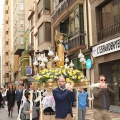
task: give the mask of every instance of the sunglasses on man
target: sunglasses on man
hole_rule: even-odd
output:
[[[107,81],[105,79],[101,79],[100,81]]]

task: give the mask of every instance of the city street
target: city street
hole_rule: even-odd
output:
[[[93,110],[87,109],[86,118],[86,120],[94,120],[93,117]],[[110,112],[112,119],[113,120],[120,120],[120,113],[116,113]],[[76,110],[75,106],[73,109],[73,113],[74,117],[73,120],[76,120],[76,112],[75,108]]]
[[[1,108],[0,111],[0,120],[17,120],[17,114],[18,116],[17,111],[17,106],[14,107],[13,116],[13,118],[9,117],[8,116],[8,110],[6,105],[5,108]]]
[[[8,117],[8,114],[7,107],[3,108],[0,109],[0,120],[17,120],[17,114],[18,116],[17,111],[17,106],[14,107],[13,118]],[[93,117],[93,111],[89,109],[87,111],[86,120],[94,120]],[[112,120],[120,120],[120,114],[118,113],[114,113],[112,112],[110,113],[112,117]],[[76,109],[77,108],[73,107],[73,116],[74,114],[73,120],[76,120]]]

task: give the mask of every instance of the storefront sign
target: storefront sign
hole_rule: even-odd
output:
[[[112,40],[106,42],[98,45],[94,47],[93,47],[92,51],[93,53],[93,57],[97,57],[103,55],[117,51],[119,51],[120,49],[120,37],[116,38]]]

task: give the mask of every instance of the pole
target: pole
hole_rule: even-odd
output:
[[[30,110],[32,110],[33,104],[33,91],[31,89],[30,94]],[[30,120],[32,120],[32,111],[30,114]]]
[[[76,90],[77,92],[76,97],[77,95],[76,100],[77,98],[76,103],[76,120],[78,120],[78,89],[79,91],[78,87]]]
[[[37,91],[39,92],[40,104],[40,120],[43,120],[43,114],[42,105],[41,101],[42,102],[41,100],[42,96],[41,95],[41,91]]]

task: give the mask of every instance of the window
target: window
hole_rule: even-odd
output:
[[[44,36],[44,22],[38,29],[39,34],[38,32],[39,36],[38,37],[39,41],[39,45],[43,42],[45,37]]]
[[[5,13],[8,14],[8,10],[6,10]]]
[[[116,22],[117,24],[120,20],[120,12],[119,8],[120,4],[119,0],[113,0],[104,6],[100,8],[100,16],[99,14],[100,22],[100,26],[101,24],[100,29],[101,30],[105,29],[115,24]]]
[[[20,20],[20,27],[24,27],[24,20]]]
[[[49,23],[45,23],[45,41],[51,41],[51,23],[47,22]]]
[[[31,30],[33,27],[33,17],[32,15],[31,22]]]
[[[5,44],[8,45],[8,41],[6,41]]]
[[[8,55],[8,52],[5,52],[5,55]]]
[[[50,12],[50,0],[44,0],[45,2],[45,14],[49,14]]]
[[[8,0],[6,0],[5,3],[5,5],[8,5]]]
[[[8,34],[8,31],[4,32],[7,34]]]
[[[5,23],[8,24],[8,20],[6,20]]]
[[[81,5],[73,11],[71,13],[69,16],[70,30],[70,35],[74,34],[79,31],[82,31],[83,33],[84,26],[83,13],[83,5]]]
[[[59,0],[54,0],[53,2],[54,6],[54,11],[56,7],[59,3]]]
[[[24,10],[24,3],[20,3],[20,10]]]
[[[43,13],[43,0],[40,0],[38,4],[38,20],[40,18]]]
[[[8,62],[4,63],[7,65],[5,66],[8,66]]]
[[[39,45],[45,41],[51,41],[51,23],[47,22],[48,23],[43,23],[38,29],[38,40],[39,38],[38,43]]]
[[[32,31],[31,36],[31,43],[34,47],[33,42],[34,44],[34,35]]]
[[[69,18],[65,20],[66,21],[60,22],[60,32],[64,33],[68,35],[69,33]]]

